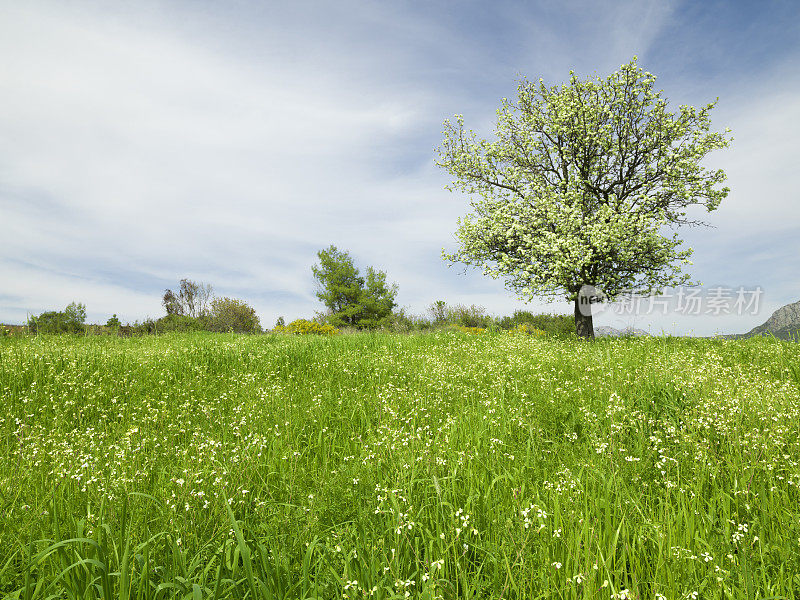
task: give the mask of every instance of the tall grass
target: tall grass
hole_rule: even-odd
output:
[[[800,364],[794,344],[774,340],[602,339],[592,343],[508,335],[469,335],[451,331],[420,335],[360,334],[330,338],[185,334],[130,339],[49,337],[0,339],[0,595],[10,598],[592,598],[800,598]]]

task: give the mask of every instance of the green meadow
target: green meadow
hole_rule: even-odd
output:
[[[666,338],[601,339],[591,342],[520,335],[441,331],[416,335],[364,334],[330,336],[179,334],[133,338],[52,336],[0,337],[0,597],[26,599],[376,598],[753,599],[800,598],[800,360],[795,343],[763,338],[736,341]]]

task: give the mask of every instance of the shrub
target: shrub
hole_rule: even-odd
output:
[[[511,317],[504,317],[497,322],[504,329],[510,330],[520,325],[526,325],[531,328],[541,330],[550,336],[562,338],[571,338],[575,333],[575,323],[573,315],[543,314],[535,315],[528,311],[517,310]]]
[[[338,334],[340,331],[329,324],[322,324],[304,319],[298,319],[285,326],[276,326],[273,332],[300,335],[318,334],[316,335],[331,335]]]
[[[106,327],[110,328],[115,329],[119,328],[121,325],[121,323],[116,314],[113,314],[112,317],[111,317],[107,320]]]
[[[171,314],[161,318],[156,321],[156,332],[161,333],[174,331],[183,332],[208,330],[208,325],[207,320],[202,318],[198,318],[182,315]]]
[[[4,324],[0,326],[0,337],[4,337],[19,336],[27,334],[28,330],[27,326],[23,325],[14,325]]]
[[[419,318],[421,328],[431,328],[444,326],[448,324],[471,328],[480,328],[484,329],[491,326],[495,320],[490,315],[486,314],[485,308],[474,304],[469,306],[459,304],[459,305],[448,306],[444,300],[439,300],[428,306],[427,311],[429,319]]]
[[[428,311],[434,324],[443,324],[447,322],[448,316],[446,302],[442,300],[434,301],[428,308]]]
[[[429,320],[419,316],[408,314],[404,308],[391,313],[390,315],[382,320],[381,325],[381,330],[401,333],[405,333],[427,329],[430,329],[432,325]]]
[[[66,307],[64,311],[47,311],[38,316],[33,316],[28,319],[28,324],[29,330],[33,333],[84,333],[84,322],[86,318],[86,310],[84,304],[72,302]]]
[[[63,312],[53,311],[46,311],[37,316],[29,316],[28,323],[29,328],[32,333],[61,333],[71,331],[66,318]]]
[[[508,334],[512,334],[531,335],[537,337],[543,337],[547,335],[545,331],[538,329],[534,327],[528,323],[521,323],[508,330]]]
[[[211,303],[211,312],[209,322],[211,331],[247,333],[261,333],[260,323],[254,309],[243,301],[232,298],[224,297],[222,298],[214,298]]]
[[[455,330],[470,334],[480,335],[486,332],[486,328],[476,327],[470,327],[459,325],[454,325],[451,327]]]
[[[156,320],[149,318],[141,323],[136,322],[126,330],[125,334],[130,335],[140,335],[157,334],[171,332],[186,332],[206,330],[208,327],[205,319],[191,317],[183,315],[170,314]]]
[[[130,326],[130,335],[138,335],[136,336],[151,334],[156,334],[156,321],[151,318],[147,318],[146,320],[140,323],[138,320],[134,322],[134,324]]]
[[[484,307],[473,304],[469,306],[463,305],[457,305],[446,308],[447,322],[470,328],[485,328],[494,321],[491,316],[487,315]]]

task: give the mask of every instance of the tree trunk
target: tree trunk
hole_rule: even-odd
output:
[[[580,304],[582,299],[580,295],[575,297],[574,312],[576,330],[576,334],[580,337],[588,339],[594,339],[593,321],[591,311],[591,304],[588,303],[588,298],[582,298],[587,303],[582,306]]]

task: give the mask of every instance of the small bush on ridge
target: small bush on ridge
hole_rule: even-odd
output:
[[[521,323],[508,330],[508,334],[515,334],[530,335],[538,337],[543,337],[547,335],[545,331],[538,329],[534,327],[528,323]]]
[[[254,309],[241,300],[225,297],[212,299],[209,322],[211,331],[225,332],[254,333],[261,332],[260,322]]]
[[[339,333],[339,330],[329,324],[322,324],[302,319],[298,319],[285,326],[276,326],[273,332],[301,335],[315,334],[318,335],[334,335]]]
[[[135,335],[140,335],[157,334],[171,332],[183,332],[202,331],[208,329],[208,324],[206,318],[195,318],[184,315],[173,314],[169,314],[156,320],[149,318],[141,323],[136,322],[131,328],[130,334]]]
[[[66,307],[64,311],[47,311],[38,316],[33,316],[28,319],[28,324],[29,330],[33,333],[83,333],[86,316],[86,308],[84,304],[72,302]]]
[[[504,329],[510,330],[522,324],[542,331],[551,336],[562,338],[571,338],[575,331],[575,327],[574,316],[570,315],[546,314],[541,314],[535,315],[529,311],[517,310],[510,316],[504,317],[498,320],[498,325]]]
[[[486,308],[474,304],[469,306],[463,305],[457,305],[446,308],[446,318],[447,322],[470,328],[485,328],[494,321],[492,317],[486,313]]]
[[[465,333],[477,335],[483,334],[487,331],[485,328],[477,327],[469,327],[461,325],[456,325],[451,326],[453,330],[458,331]]]

